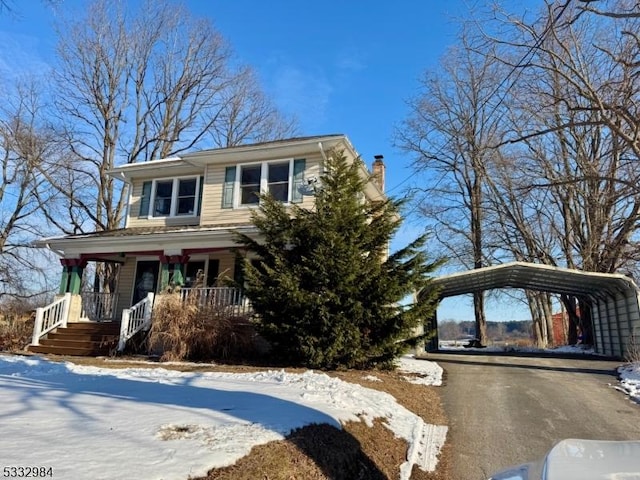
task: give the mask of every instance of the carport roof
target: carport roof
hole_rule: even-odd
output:
[[[520,262],[512,262],[438,277],[433,280],[433,285],[441,288],[440,293],[441,298],[499,288],[518,288],[594,298],[592,299],[611,297],[619,294],[628,295],[632,292],[635,296],[638,289],[632,279],[620,274],[609,274],[588,272],[545,265]]]

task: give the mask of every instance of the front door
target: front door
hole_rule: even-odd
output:
[[[184,281],[184,286],[188,288],[196,287],[205,287],[204,282],[205,260],[199,261],[189,261],[186,266],[186,269]]]
[[[157,289],[159,276],[160,262],[156,260],[151,260],[147,261],[137,261],[132,305],[134,305],[146,297],[149,292],[155,293]]]

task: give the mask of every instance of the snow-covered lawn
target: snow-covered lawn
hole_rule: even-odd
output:
[[[38,357],[0,355],[0,458],[3,466],[37,466],[52,467],[53,479],[141,479],[186,480],[188,476],[204,475],[212,467],[229,465],[248,453],[252,446],[283,438],[293,429],[313,423],[326,423],[337,426],[344,422],[363,420],[369,423],[375,418],[384,418],[386,427],[409,443],[407,460],[401,467],[401,479],[408,479],[414,463],[427,472],[435,469],[439,452],[445,440],[447,427],[431,425],[403,407],[390,395],[311,371],[300,374],[272,371],[252,373],[186,373],[164,368],[132,368],[112,369],[51,362]],[[433,362],[404,357],[398,362],[402,371],[419,374],[419,382],[440,385],[442,369]]]

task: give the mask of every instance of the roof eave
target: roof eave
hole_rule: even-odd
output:
[[[233,239],[236,232],[254,236],[259,231],[253,226],[239,226],[239,227],[211,230],[181,230],[169,232],[155,232],[133,235],[93,237],[75,237],[71,236],[47,238],[34,242],[35,246],[49,249],[61,256],[73,257],[83,254],[102,254],[125,253],[129,251],[142,251],[147,250],[201,248],[206,238],[206,246],[221,248],[232,248],[238,246]]]

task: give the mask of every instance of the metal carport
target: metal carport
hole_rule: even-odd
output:
[[[633,280],[623,275],[587,272],[538,264],[519,262],[512,262],[438,277],[433,280],[433,285],[440,288],[440,298],[500,288],[517,288],[572,295],[585,298],[591,302],[594,340],[594,348],[596,352],[611,356],[624,357],[631,337],[640,335],[640,292]]]

